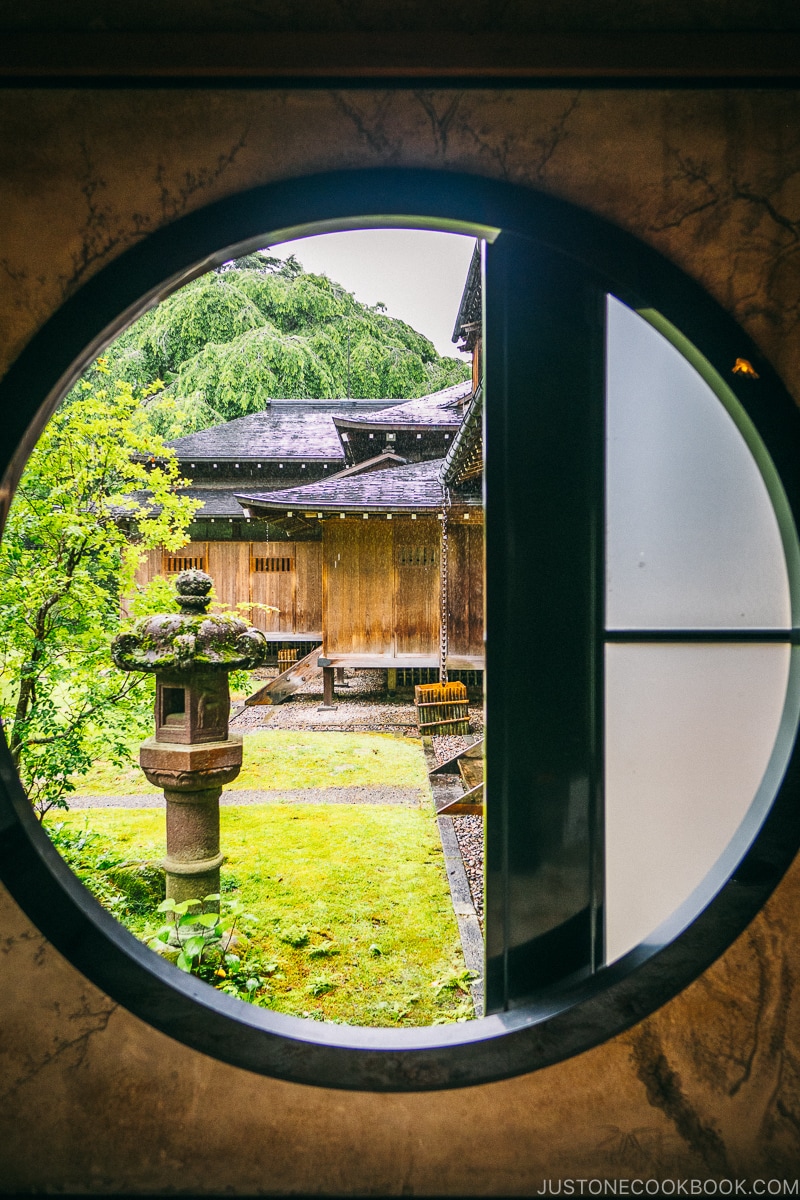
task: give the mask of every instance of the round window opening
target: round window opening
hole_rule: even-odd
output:
[[[455,1087],[506,1077],[556,1062],[613,1036],[681,990],[731,944],[775,887],[800,845],[798,782],[798,417],[791,399],[745,335],[697,286],[646,247],[577,209],[519,189],[469,177],[412,172],[353,172],[279,184],[221,202],[154,235],[102,271],[51,319],[0,385],[10,430],[0,592],[6,643],[0,875],[27,913],[76,967],[138,1016],[197,1049],[251,1070],[321,1086],[392,1091]],[[459,235],[462,277],[454,335],[463,357],[439,354],[407,324],[291,257],[295,240],[338,231],[419,229]],[[82,646],[81,679],[52,631],[58,622]],[[102,748],[81,714],[94,703],[106,706]],[[135,726],[147,781],[129,760]],[[84,797],[64,816],[52,797]],[[381,696],[359,700],[368,674]]]

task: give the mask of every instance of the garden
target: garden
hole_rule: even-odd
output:
[[[78,781],[72,810],[48,814],[44,827],[80,880],[131,933],[175,962],[188,945],[180,965],[229,995],[294,1016],[365,1025],[419,1025],[465,1020],[474,1014],[431,801],[421,746],[416,739],[375,733],[297,732],[277,729],[245,734],[244,769],[221,809],[221,842],[225,856],[219,898],[206,903],[205,926],[192,919],[195,908],[175,914],[164,900],[164,809],[138,769],[100,761]],[[411,803],[369,803],[370,791],[380,797],[387,778],[410,795]],[[315,803],[328,790],[358,793],[360,803]]]

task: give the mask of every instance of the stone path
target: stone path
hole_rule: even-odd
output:
[[[222,806],[234,806],[284,803],[372,805],[395,805],[417,807],[430,803],[430,796],[424,789],[405,786],[372,785],[368,786],[262,790],[224,790],[220,802]],[[72,796],[69,801],[71,809],[118,808],[146,808],[161,807],[165,804],[161,794]]]

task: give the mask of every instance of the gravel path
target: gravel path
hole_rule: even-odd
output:
[[[474,907],[482,926],[484,913],[484,876],[483,872],[484,854],[484,842],[483,817],[476,815],[456,815],[452,819],[467,877]]]
[[[323,699],[321,680],[312,680],[281,705],[264,705],[238,709],[231,721],[231,728],[237,731],[271,728],[306,730],[371,731],[395,732],[406,736],[419,737],[412,697],[400,694],[392,698],[385,694],[385,672],[378,670],[347,670],[345,685],[336,684],[334,707],[332,711],[318,711]],[[470,703],[470,720],[473,730],[480,731],[483,727],[482,703]],[[276,671],[258,672],[265,679],[275,677]],[[460,739],[448,738],[438,740],[455,742]],[[462,739],[466,746],[473,738]]]
[[[367,786],[262,790],[224,790],[220,800],[221,806],[236,806],[283,803],[372,805],[396,805],[418,807],[430,803],[430,797],[423,789],[405,786],[373,785]],[[119,796],[105,795],[70,797],[70,809],[109,808],[147,808],[160,807],[165,802],[160,794]]]
[[[452,818],[467,877],[473,904],[482,926],[484,913],[484,832],[483,817],[476,815],[456,815]],[[470,722],[474,733],[470,736],[455,735],[437,736],[432,739],[433,751],[437,761],[441,763],[475,742],[483,732],[482,709],[478,720],[474,715],[470,704]]]

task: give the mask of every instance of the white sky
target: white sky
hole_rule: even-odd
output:
[[[451,338],[475,242],[474,238],[457,234],[405,229],[371,229],[324,234],[274,245],[271,253],[284,258],[293,253],[307,271],[322,274],[341,284],[361,302],[372,305],[381,300],[387,307],[388,315],[402,319],[431,340],[440,354],[459,357]]]

